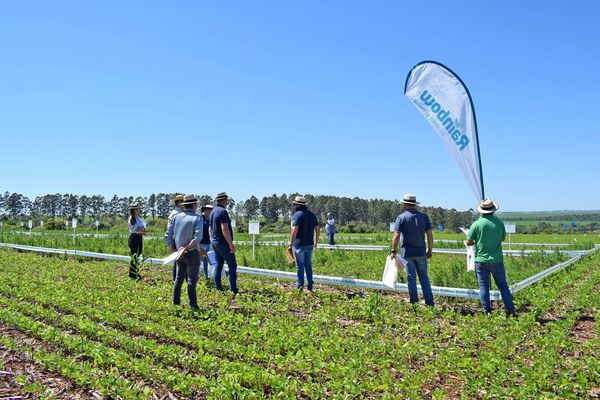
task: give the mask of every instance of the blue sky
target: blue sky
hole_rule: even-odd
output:
[[[1,1],[0,6],[0,121],[2,173],[0,190],[21,193],[31,198],[48,193],[142,195],[161,192],[228,193],[236,199],[293,192],[369,198],[400,199],[406,191],[415,193],[422,204],[467,210],[477,202],[457,165],[432,128],[403,95],[405,77],[414,64],[429,59],[444,63],[462,78],[472,94],[476,112],[486,194],[501,204],[502,211],[576,209],[599,209],[598,165],[600,130],[599,25],[600,1],[468,2],[261,1],[245,2],[219,1],[113,1],[83,2]]]

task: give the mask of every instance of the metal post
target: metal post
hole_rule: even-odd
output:
[[[255,260],[255,240],[256,236],[254,233],[252,236],[252,242],[253,256],[253,260]]]

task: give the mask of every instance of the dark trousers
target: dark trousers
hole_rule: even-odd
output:
[[[334,240],[335,233],[333,232],[329,233],[327,233],[329,244],[330,245],[335,245],[335,241]]]
[[[200,257],[198,251],[192,250],[181,256],[177,263],[176,279],[174,284],[173,293],[173,302],[176,306],[180,304],[180,295],[182,286],[184,281],[187,280],[187,289],[190,306],[193,310],[198,308],[196,287],[199,277]]]
[[[142,235],[131,233],[128,240],[128,245],[130,250],[130,254],[140,256],[143,250],[143,239]],[[139,271],[137,265],[134,264],[133,259],[130,263],[129,277],[133,279],[139,279]]]

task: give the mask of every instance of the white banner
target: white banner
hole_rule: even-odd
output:
[[[408,74],[405,85],[405,94],[435,129],[454,157],[466,178],[478,201],[483,200],[484,192],[475,114],[469,92],[461,80],[448,68],[436,62],[426,61],[416,65]]]

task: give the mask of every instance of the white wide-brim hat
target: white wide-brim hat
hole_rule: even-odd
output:
[[[193,204],[197,203],[198,201],[197,197],[194,195],[185,195],[183,199],[182,205],[186,205]]]
[[[301,196],[296,196],[292,203],[293,204],[302,205],[300,206],[304,206],[306,205],[306,201],[305,197]]]
[[[499,205],[491,200],[491,199],[487,198],[482,201],[477,207],[477,211],[481,214],[491,214],[498,210],[499,209]]]
[[[420,204],[420,203],[416,201],[416,195],[408,193],[404,195],[402,202],[406,204],[416,205]]]

